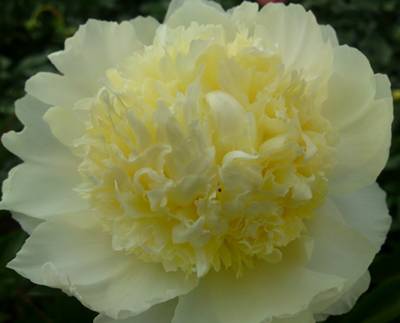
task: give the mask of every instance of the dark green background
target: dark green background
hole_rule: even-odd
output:
[[[24,94],[23,90],[26,79],[39,71],[53,70],[46,58],[47,54],[62,48],[64,39],[72,35],[79,24],[84,23],[89,17],[119,21],[132,18],[139,14],[152,15],[161,21],[168,5],[168,0],[128,0],[59,0],[0,0],[0,133],[21,128],[13,113],[13,101]],[[388,74],[391,80],[393,89],[400,101],[400,93],[395,91],[400,88],[400,0],[299,0],[291,2],[301,3],[306,7],[314,11],[320,23],[329,23],[335,27],[341,43],[347,43],[360,49],[368,56],[375,71]],[[363,295],[355,307],[349,314],[329,319],[328,322],[369,323],[400,322],[400,127],[399,102],[396,102],[391,156],[386,168],[379,178],[379,182],[388,194],[388,204],[394,221],[387,242],[371,267],[372,283],[368,292]],[[34,285],[5,267],[6,263],[13,257],[27,236],[11,218],[8,212],[0,211],[0,322],[31,323],[79,323],[91,322],[94,314],[82,306],[75,300],[56,290]],[[0,182],[4,179],[11,168],[20,161],[0,146]],[[239,0],[225,0],[220,2],[227,8],[242,2]]]

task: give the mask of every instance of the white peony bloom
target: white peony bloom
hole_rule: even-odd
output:
[[[226,12],[217,3],[200,0],[173,0],[163,25],[152,18],[141,17],[120,23],[90,20],[65,42],[65,49],[48,56],[61,74],[39,73],[26,82],[26,97],[16,102],[16,114],[25,126],[21,133],[10,132],[3,137],[3,144],[25,162],[13,169],[3,186],[2,208],[10,210],[30,236],[9,267],[36,283],[62,289],[99,314],[95,323],[308,323],[348,311],[369,285],[368,267],[384,241],[390,222],[384,194],[375,182],[388,157],[393,113],[389,79],[384,75],[374,74],[365,56],[354,48],[339,45],[332,27],[318,25],[313,14],[298,5],[269,4],[260,10],[256,4],[247,2]]]

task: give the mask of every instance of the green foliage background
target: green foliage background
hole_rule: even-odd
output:
[[[370,289],[364,294],[351,312],[345,315],[328,319],[329,323],[377,323],[400,322],[400,116],[399,112],[400,88],[400,0],[295,0],[290,2],[302,3],[305,7],[314,11],[320,23],[329,23],[336,29],[341,43],[347,43],[358,48],[368,56],[375,71],[389,74],[396,99],[391,156],[386,168],[379,178],[379,182],[388,194],[388,204],[394,221],[386,244],[371,266],[372,282]],[[27,78],[39,71],[49,71],[53,70],[46,57],[49,53],[61,49],[65,38],[71,36],[80,24],[84,23],[89,17],[119,21],[140,15],[153,15],[161,21],[168,5],[168,0],[84,0],[0,0],[0,133],[21,128],[13,113],[13,102],[24,94],[24,84]],[[0,322],[27,323],[80,323],[91,322],[95,314],[81,306],[75,299],[65,295],[59,291],[35,285],[5,268],[5,264],[13,257],[27,236],[5,210],[0,212]],[[0,146],[0,182],[4,179],[11,167],[19,163],[18,159]],[[227,8],[242,2],[240,0],[219,0]]]

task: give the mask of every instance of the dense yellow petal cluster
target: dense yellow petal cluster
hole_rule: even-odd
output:
[[[164,28],[159,31],[153,44],[134,54],[118,68],[107,71],[107,86],[100,91],[90,107],[90,121],[85,134],[78,143],[85,158],[79,169],[86,179],[80,191],[91,200],[92,207],[102,215],[106,230],[112,233],[114,248],[134,253],[144,261],[161,262],[167,271],[181,270],[201,276],[213,269],[234,267],[238,275],[257,258],[276,263],[282,259],[282,249],[305,232],[304,221],[310,217],[323,198],[327,172],[330,164],[331,142],[328,122],[320,115],[321,90],[305,80],[298,73],[287,71],[280,58],[263,50],[257,38],[248,36],[244,31],[230,40],[219,26],[201,26],[194,23],[187,28]]]

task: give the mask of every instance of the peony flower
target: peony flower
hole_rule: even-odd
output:
[[[8,209],[30,235],[25,244],[8,266],[35,283],[62,289],[99,314],[94,322],[147,323],[308,323],[348,311],[369,285],[368,267],[384,241],[390,224],[384,193],[375,182],[388,157],[393,113],[389,79],[383,74],[374,74],[365,56],[354,48],[339,45],[332,27],[318,25],[313,15],[298,5],[268,4],[259,11],[258,4],[246,2],[226,12],[214,2],[196,0],[172,1],[163,25],[148,16],[119,23],[90,20],[66,41],[64,50],[48,56],[61,74],[39,73],[26,82],[26,96],[16,103],[16,114],[25,126],[21,133],[10,132],[3,137],[4,145],[25,162],[12,170],[3,186],[2,207]]]

